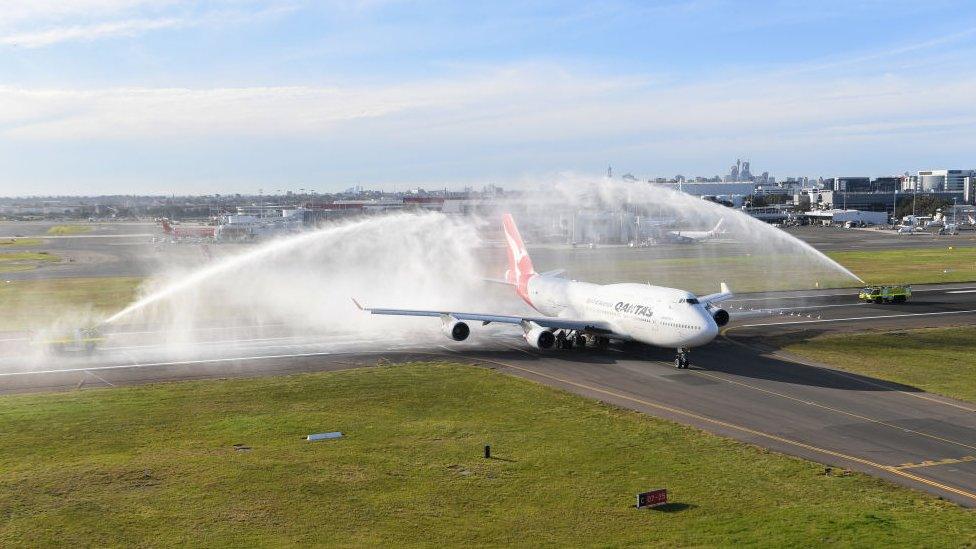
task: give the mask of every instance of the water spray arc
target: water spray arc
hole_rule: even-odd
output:
[[[287,259],[289,255],[309,248],[330,245],[340,246],[343,241],[357,242],[355,238],[362,238],[366,235],[380,235],[388,230],[392,233],[403,233],[411,226],[417,231],[427,231],[436,232],[434,225],[444,229],[445,217],[439,214],[397,214],[387,216],[368,218],[318,229],[284,238],[272,240],[244,253],[228,257],[213,264],[188,273],[175,281],[142,297],[106,319],[103,324],[110,325],[152,305],[169,299],[220,277],[278,258]],[[348,270],[352,266],[318,265],[326,271]],[[275,280],[275,286],[288,286],[289,280]],[[275,290],[266,286],[265,291]],[[305,291],[314,289],[306,286]]]
[[[435,213],[399,213],[361,218],[262,243],[187,271],[170,264],[135,301],[101,322],[102,327],[137,322],[151,326],[155,354],[178,357],[249,352],[264,342],[293,338],[290,349],[375,349],[376,345],[422,346],[442,343],[440,333],[400,319],[370,320],[351,305],[351,296],[390,306],[467,310],[490,310],[505,314],[525,314],[521,301],[503,297],[485,287],[484,278],[499,278],[505,270],[504,252],[483,240],[496,238],[489,227],[496,226],[501,213],[512,208],[529,227],[535,222],[539,239],[528,245],[540,244],[555,226],[545,216],[605,211],[644,216],[663,215],[677,228],[713,228],[720,218],[732,244],[664,245],[646,250],[633,250],[627,247],[575,249],[565,245],[541,246],[538,251],[551,262],[549,269],[565,268],[573,278],[594,282],[639,282],[697,290],[714,288],[722,280],[735,287],[740,281],[726,279],[730,274],[746,278],[740,288],[773,289],[780,279],[809,288],[822,281],[849,286],[859,278],[809,245],[739,211],[678,192],[637,183],[568,180],[541,185],[483,212],[484,217]],[[214,326],[224,329],[219,342],[207,335]],[[733,273],[742,259],[753,270]]]
[[[722,235],[716,240],[724,240],[731,245],[694,245],[675,252],[687,261],[690,256],[699,259],[698,272],[718,279],[724,274],[716,271],[722,266],[738,260],[736,254],[761,258],[753,275],[758,281],[769,282],[768,288],[755,283],[749,286],[756,290],[814,288],[824,283],[819,277],[828,278],[827,284],[851,286],[853,282],[864,283],[861,278],[807,243],[740,210],[684,193],[666,186],[633,181],[620,181],[603,178],[596,179],[579,176],[564,175],[534,187],[530,183],[522,201],[536,204],[535,211],[545,212],[544,204],[560,203],[574,214],[571,224],[576,232],[576,214],[583,212],[614,212],[626,216],[641,216],[640,221],[650,224],[656,221],[668,227],[657,232],[665,234],[674,228],[699,230],[709,229],[722,222]],[[780,287],[786,278],[794,278],[792,288]],[[653,275],[654,264],[650,262],[648,276]],[[638,233],[647,227],[639,222],[637,226]]]

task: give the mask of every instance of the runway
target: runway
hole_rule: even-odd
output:
[[[692,369],[679,371],[672,367],[673,350],[623,346],[604,351],[537,351],[526,346],[516,332],[496,329],[481,334],[476,326],[469,342],[426,345],[395,344],[379,352],[363,352],[364,344],[352,335],[338,337],[287,334],[273,327],[214,330],[187,357],[155,355],[152,332],[135,330],[111,336],[105,346],[110,355],[71,359],[55,359],[33,366],[34,372],[19,371],[14,363],[24,341],[13,333],[0,336],[0,393],[101,387],[161,381],[283,374],[378,366],[416,360],[450,360],[490,368],[774,450],[809,459],[837,468],[856,470],[927,491],[966,506],[976,507],[976,406],[907,387],[794,360],[768,345],[768,336],[789,333],[805,335],[852,330],[893,329],[969,324],[976,320],[976,284],[916,286],[912,302],[896,305],[859,305],[852,290],[832,290],[741,295],[732,304],[733,324],[718,341],[692,352]],[[429,322],[431,333],[440,327],[434,319]]]
[[[18,251],[48,252],[60,258],[59,262],[46,262],[31,270],[3,272],[2,280],[29,280],[65,278],[121,276],[142,277],[158,273],[162,267],[189,266],[246,249],[249,243],[190,241],[172,243],[157,224],[114,222],[83,224],[90,232],[67,235],[49,235],[46,231],[57,224],[53,222],[0,222],[0,241],[11,239],[29,239],[36,242],[17,248]],[[616,265],[634,260],[651,261],[662,259],[700,258],[704,248],[717,256],[733,256],[750,253],[751,249],[729,242],[712,242],[704,245],[660,244],[650,248],[632,249],[626,246],[601,246],[593,250],[558,244],[535,247],[531,250],[537,265],[552,269],[599,265]],[[786,232],[822,251],[931,249],[949,246],[966,247],[976,246],[976,231],[965,231],[955,236],[941,236],[932,234],[900,235],[894,232],[871,229],[855,230],[834,227],[804,226],[784,228]],[[504,256],[501,248],[488,246],[478,252],[487,265],[495,266]],[[623,279],[613,278],[614,283]]]

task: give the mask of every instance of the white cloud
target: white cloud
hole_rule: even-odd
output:
[[[177,88],[118,88],[91,90],[0,88],[0,135],[10,138],[55,139],[228,135],[303,135],[328,133],[338,124],[370,119],[386,119],[399,124],[395,119],[411,115],[421,116],[433,128],[446,124],[464,124],[477,112],[494,117],[512,115],[539,101],[562,101],[592,97],[621,86],[622,82],[597,84],[554,73],[544,76],[523,70],[500,70],[484,76],[373,87],[266,87],[199,89]]]
[[[14,0],[0,10],[0,46],[31,48],[38,48],[74,41],[92,41],[101,39],[138,36],[152,31],[206,25],[220,26],[230,23],[240,23],[294,11],[298,5],[289,0],[217,1],[197,3],[180,0],[73,0],[68,2],[51,0]]]
[[[751,133],[786,139],[813,133],[828,134],[838,138],[916,128],[920,130],[969,125],[976,116],[976,77],[958,77],[951,86],[919,86],[917,79],[894,77],[848,81],[793,82],[755,86],[708,84],[663,88],[643,79],[611,79],[535,65],[501,69],[447,79],[435,79],[383,86],[190,88],[114,88],[93,90],[0,88],[0,139],[32,140],[209,138],[222,136],[373,137],[387,143],[399,139],[449,143],[509,143],[530,141],[651,140],[657,137],[738,139]]]
[[[17,24],[32,24],[58,22],[67,19],[78,19],[87,20],[124,15],[148,7],[157,10],[176,3],[174,0],[15,0],[6,0],[0,13],[0,27],[7,27]]]
[[[190,26],[190,22],[174,18],[163,18],[161,19],[145,19],[125,20],[87,25],[77,25],[53,28],[47,30],[8,34],[0,37],[0,44],[30,48],[42,47],[69,41],[89,41],[106,38],[125,37],[135,36],[149,31]]]

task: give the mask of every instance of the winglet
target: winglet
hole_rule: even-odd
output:
[[[722,293],[731,293],[729,289],[729,288],[725,282],[721,282],[720,287]]]
[[[355,298],[351,298],[353,302],[359,310],[364,311],[365,311],[365,309]]]

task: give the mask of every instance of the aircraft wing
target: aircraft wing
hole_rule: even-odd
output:
[[[705,296],[699,297],[699,303],[706,305],[713,303],[718,303],[732,298],[733,294],[727,285],[723,282],[720,287],[721,291],[718,293],[710,294]]]
[[[451,311],[420,310],[377,308],[364,307],[354,300],[353,301],[361,310],[378,315],[411,316],[451,318],[464,321],[478,321],[485,325],[492,323],[510,324],[523,326],[529,323],[536,324],[544,328],[574,330],[595,334],[609,335],[614,333],[613,329],[607,322],[548,317],[513,316]]]

